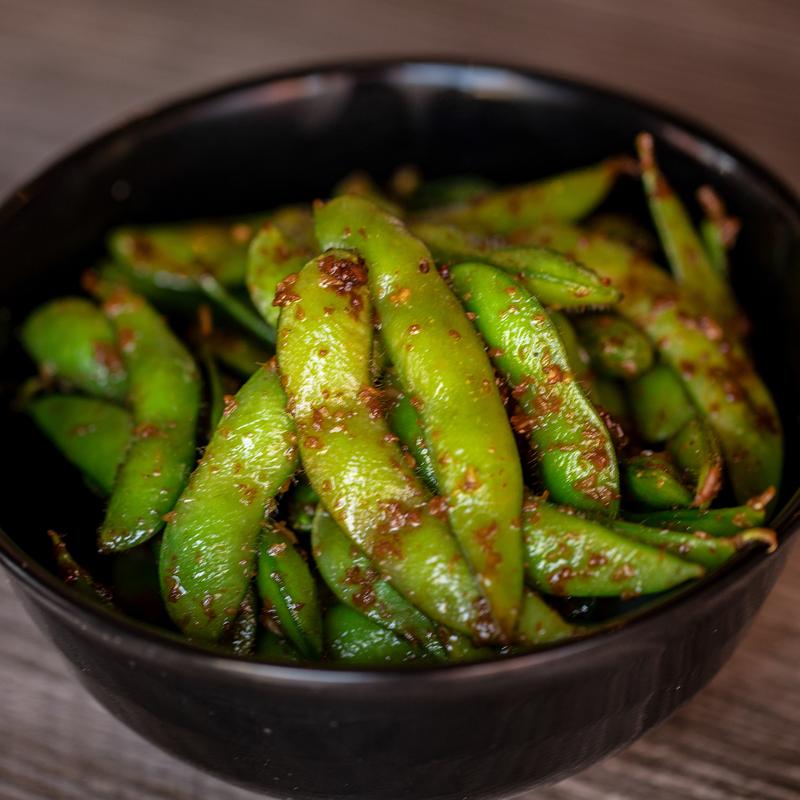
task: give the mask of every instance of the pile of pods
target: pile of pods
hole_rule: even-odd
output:
[[[40,371],[24,388],[24,409],[105,502],[98,550],[115,565],[104,582],[75,562],[65,542],[85,532],[50,532],[58,565],[73,588],[119,608],[147,591],[156,594],[164,621],[196,643],[270,661],[339,663],[351,666],[468,661],[516,653],[620,623],[613,614],[597,622],[574,611],[599,603],[618,610],[700,578],[749,545],[775,548],[776,535],[765,527],[781,475],[782,437],[774,402],[747,355],[747,325],[728,283],[728,252],[739,226],[708,186],[697,194],[704,214],[698,229],[655,162],[652,137],[637,137],[638,162],[623,156],[530,184],[501,189],[472,176],[423,182],[413,168],[400,169],[385,193],[361,173],[345,179],[330,199],[245,218],[115,229],[108,237],[108,257],[83,277],[87,296],[55,299],[31,313],[22,330],[23,343]],[[622,179],[642,180],[654,226],[597,208]]]

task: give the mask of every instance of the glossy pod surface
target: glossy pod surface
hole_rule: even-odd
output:
[[[433,618],[460,631],[483,639],[497,634],[477,586],[444,519],[428,506],[431,496],[414,475],[376,405],[378,394],[371,385],[372,324],[365,268],[358,257],[345,251],[331,251],[309,262],[283,290],[284,305],[278,328],[278,358],[297,434],[298,446],[309,481],[338,524],[368,555],[404,596]]]
[[[99,532],[99,546],[104,551],[125,550],[147,541],[165,525],[164,515],[170,512],[194,464],[196,428],[200,405],[200,381],[196,364],[183,345],[171,331],[164,320],[142,297],[127,290],[114,288],[104,299],[103,306],[115,329],[128,375],[128,401],[131,407],[134,425],[132,441],[118,470],[105,516]]]
[[[253,574],[261,527],[269,503],[297,468],[297,455],[292,422],[285,410],[285,396],[276,373],[268,367],[261,367],[229,402],[225,413],[190,480],[169,516],[160,555],[160,573],[162,590],[168,612],[177,625],[191,638],[215,642],[233,622]]]
[[[517,421],[517,431],[530,436],[543,483],[555,500],[584,510],[614,515],[619,505],[619,480],[616,458],[608,431],[572,374],[566,353],[550,320],[536,299],[508,275],[489,266],[474,263],[458,265],[452,271],[453,286],[467,309],[475,315],[474,321],[487,343],[496,364],[513,388],[512,393],[526,412]]]
[[[25,322],[22,332],[22,340],[31,357],[38,363],[40,371],[45,380],[60,379],[80,391],[118,401],[125,399],[127,378],[115,332],[109,321],[97,307],[87,299],[75,297],[58,299],[38,309]]]
[[[381,325],[381,339],[401,383],[422,420],[424,437],[431,451],[433,466],[450,525],[481,587],[491,613],[506,638],[511,638],[519,610],[522,582],[522,552],[519,522],[522,499],[522,475],[515,441],[484,346],[458,302],[438,272],[428,249],[394,218],[361,198],[341,197],[315,210],[316,233],[322,247],[352,247],[364,257],[373,302]]]

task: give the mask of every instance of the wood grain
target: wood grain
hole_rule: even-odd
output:
[[[795,84],[800,71],[800,5],[794,0],[663,0],[659,2],[583,0],[489,2],[485,0],[411,0],[398,4],[353,0],[238,1],[217,4],[211,0],[68,1],[0,0],[0,194],[84,136],[156,101],[239,75],[312,60],[386,53],[455,54],[514,60],[635,92],[701,119],[768,163],[796,188],[800,186],[800,111]],[[563,783],[524,795],[533,800],[730,800],[734,798],[792,800],[800,794],[800,552],[795,552],[779,584],[740,649],[708,689],[666,723],[620,754]],[[222,784],[152,748],[101,710],[79,686],[63,660],[26,618],[5,580],[0,578],[0,716],[4,733],[0,756],[1,800],[156,799],[243,800],[254,795]]]

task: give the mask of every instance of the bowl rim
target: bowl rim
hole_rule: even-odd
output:
[[[721,568],[651,604],[609,628],[586,637],[546,645],[526,653],[473,663],[419,665],[412,668],[358,668],[316,664],[277,664],[214,650],[189,642],[176,633],[137,620],[81,596],[32,558],[0,527],[0,562],[24,587],[37,593],[37,598],[61,615],[77,610],[105,630],[104,640],[113,648],[127,650],[131,639],[184,668],[237,673],[250,678],[300,686],[402,683],[405,687],[425,681],[479,680],[502,673],[531,670],[604,647],[610,641],[655,628],[687,604],[712,595],[741,580],[766,560],[782,556],[755,549],[741,552]],[[333,60],[253,74],[163,101],[119,121],[51,159],[28,180],[11,191],[0,205],[0,231],[47,184],[61,172],[86,159],[120,137],[126,137],[186,111],[198,111],[221,100],[268,84],[320,75],[362,76],[371,73],[428,65],[466,70],[494,69],[537,82],[557,91],[568,91],[622,104],[634,111],[655,118],[726,156],[760,181],[772,195],[780,199],[800,230],[800,196],[767,168],[705,126],[660,105],[602,85],[502,60],[415,55]],[[780,550],[784,550],[800,528],[800,489],[784,505],[773,522],[780,535]]]

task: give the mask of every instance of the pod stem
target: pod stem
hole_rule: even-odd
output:
[[[767,553],[772,553],[776,551],[778,546],[777,534],[774,530],[766,528],[752,528],[737,534],[734,538],[737,549],[741,549],[754,542],[758,542],[767,545]]]

